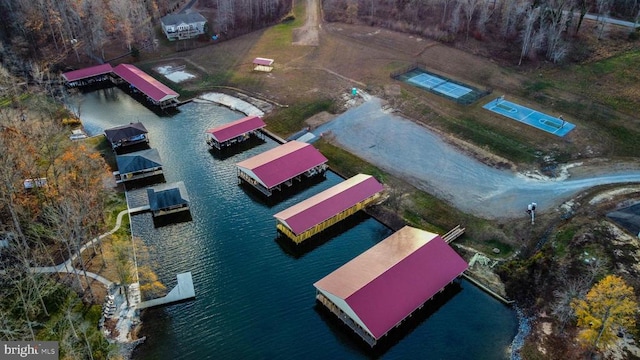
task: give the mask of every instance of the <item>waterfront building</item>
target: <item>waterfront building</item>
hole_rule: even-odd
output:
[[[153,148],[125,154],[119,155],[116,156],[116,162],[119,170],[113,173],[117,183],[121,183],[140,179],[163,174],[162,164],[158,150]]]
[[[372,347],[391,330],[399,325],[408,317],[445,288],[468,268],[468,264],[437,234],[406,226],[315,283],[317,301],[337,317]]]
[[[358,174],[320,193],[290,207],[274,215],[277,221],[276,228],[298,245],[305,240],[352,215],[378,199],[384,188],[374,177],[364,174]]]
[[[144,125],[140,122],[136,122],[107,129],[104,131],[107,139],[110,143],[114,151],[125,151],[137,145],[146,144],[150,141],[147,136],[148,132]]]
[[[266,196],[271,196],[275,190],[282,191],[282,186],[291,187],[295,181],[301,181],[305,179],[324,175],[328,167],[326,164],[328,160],[319,151],[309,144],[296,141],[291,141],[236,164],[237,168],[237,175],[240,182],[249,184]]]
[[[179,94],[149,75],[133,65],[129,64],[121,64],[113,68],[113,72],[118,76],[113,79],[116,84],[120,84],[125,82],[129,84],[129,92],[134,94],[139,93],[143,94],[147,102],[152,105],[164,109],[170,107],[175,107],[179,104],[178,99]]]
[[[266,125],[260,116],[248,116],[235,121],[206,131],[207,135],[207,144],[212,148],[219,150],[247,140],[252,136],[255,136],[264,139],[264,135],[260,130],[264,128]]]
[[[61,75],[67,87],[71,88],[96,85],[107,82],[108,85],[111,85],[113,68],[109,63],[103,64],[77,70],[66,72]]]
[[[184,211],[189,211],[189,206],[190,200],[183,181],[173,183],[157,185],[146,189],[149,202],[149,207],[154,217],[166,215]]]

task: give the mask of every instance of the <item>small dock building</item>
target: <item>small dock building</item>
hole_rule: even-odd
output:
[[[468,265],[439,235],[411,227],[406,226],[315,283],[317,301],[335,315],[372,347],[391,330],[400,325],[403,321],[451,283],[467,269]]]
[[[207,130],[207,144],[212,148],[220,150],[238,143],[248,140],[251,136],[255,136],[264,140],[264,135],[260,130],[266,126],[266,125],[260,116],[248,116],[221,126]]]
[[[86,86],[98,85],[106,82],[106,83],[111,86],[113,67],[107,63],[90,67],[63,73],[62,77],[67,87],[72,88]]]
[[[137,180],[149,177],[163,174],[162,164],[158,150],[153,148],[125,154],[119,155],[116,156],[116,162],[119,170],[113,173],[117,184],[129,181]]]
[[[324,175],[328,167],[326,158],[310,144],[296,141],[291,141],[236,164],[239,181],[250,185],[267,196],[271,196],[275,190],[281,191],[283,185],[289,187],[293,185],[294,180],[301,181],[306,178],[310,178]]]
[[[184,182],[180,181],[175,183],[163,184],[147,188],[147,194],[149,202],[150,211],[154,217],[166,215],[185,211],[189,211],[189,197],[185,187]]]
[[[372,175],[358,174],[322,192],[284,210],[274,215],[277,221],[276,228],[297,244],[305,240],[352,215],[378,199],[384,188]]]
[[[123,151],[136,145],[148,143],[149,141],[147,136],[148,132],[145,126],[140,122],[136,122],[111,128],[105,130],[105,136],[110,143],[114,152]]]

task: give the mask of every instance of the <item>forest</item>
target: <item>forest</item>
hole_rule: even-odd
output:
[[[583,32],[594,31],[598,39],[606,38],[610,24],[605,20],[609,17],[636,22],[640,16],[640,8],[638,0],[535,0],[531,1],[513,0],[404,0],[398,1],[376,0],[323,0],[324,20],[350,23],[361,22],[371,25],[419,35],[445,42],[453,42],[473,38],[480,41],[495,41],[507,46],[517,44],[516,62],[520,64],[527,59],[542,58],[557,64],[569,60],[580,60],[578,51],[579,35]],[[596,28],[584,28],[584,19],[587,14],[596,14]],[[630,32],[629,36],[635,39],[640,35],[636,32]]]

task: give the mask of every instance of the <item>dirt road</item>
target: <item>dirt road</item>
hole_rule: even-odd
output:
[[[566,179],[545,179],[493,168],[478,161],[443,141],[438,135],[415,123],[383,110],[380,99],[372,97],[360,106],[353,108],[314,130],[315,135],[330,134],[336,144],[392,174],[406,179],[415,186],[448,201],[461,210],[489,219],[523,216],[530,202],[537,202],[539,211],[550,211],[581,191],[598,185],[633,182],[640,182],[640,169]],[[582,172],[593,174],[593,171]]]

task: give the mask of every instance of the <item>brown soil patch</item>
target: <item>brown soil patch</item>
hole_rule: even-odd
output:
[[[323,124],[328,122],[337,116],[335,114],[331,114],[327,112],[321,112],[309,118],[304,123],[310,127],[310,129],[314,129],[318,127]]]

